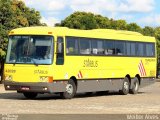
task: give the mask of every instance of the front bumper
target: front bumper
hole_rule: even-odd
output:
[[[15,90],[19,92],[29,92],[44,93],[50,93],[61,92],[65,92],[66,90],[66,86],[68,82],[69,81],[55,81],[52,83],[48,83],[44,82],[46,83],[38,82],[36,83],[32,82],[34,83],[30,82],[18,82],[8,81],[4,81],[4,84],[5,90]]]

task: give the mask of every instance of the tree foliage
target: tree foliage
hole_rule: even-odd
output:
[[[142,31],[143,31],[143,35],[150,36],[154,36],[155,34],[155,29],[151,27],[147,26],[145,27],[144,27]]]

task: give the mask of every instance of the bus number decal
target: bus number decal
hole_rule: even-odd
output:
[[[36,70],[35,69],[34,74],[48,74],[48,71],[40,70]]]
[[[6,73],[16,73],[16,70],[10,69],[5,70]]]

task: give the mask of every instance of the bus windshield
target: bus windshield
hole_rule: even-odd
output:
[[[52,63],[53,53],[53,37],[51,36],[21,36],[17,35],[19,36],[10,36],[9,39],[8,50],[7,52],[6,63],[17,64],[15,63],[22,64],[37,64],[35,65],[44,64],[50,64]]]

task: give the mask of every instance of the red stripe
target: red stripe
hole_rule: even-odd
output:
[[[139,70],[142,77],[143,75],[143,71],[141,67],[141,64],[139,64]]]
[[[78,74],[78,78],[80,78],[79,73]]]
[[[141,60],[144,72],[145,77],[146,76],[146,72],[142,61]]]
[[[138,66],[141,77],[142,75],[140,65],[140,63]]]
[[[83,78],[83,76],[80,70],[77,76],[79,77],[77,78]]]
[[[143,64],[141,62],[140,65],[142,76],[144,76],[144,71]]]
[[[79,71],[81,78],[83,78],[81,71]]]
[[[138,66],[139,67],[139,71],[141,75],[142,76],[146,76],[146,73],[142,60],[141,60]]]

